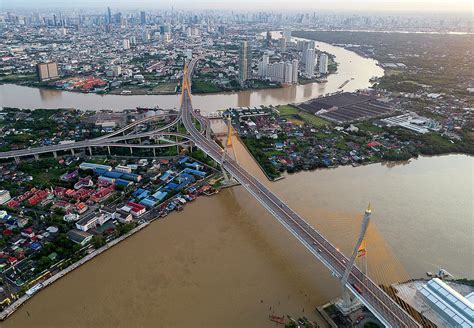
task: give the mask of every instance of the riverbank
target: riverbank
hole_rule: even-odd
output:
[[[194,108],[199,108],[203,112],[212,112],[233,107],[258,107],[262,105],[278,105],[303,102],[321,95],[338,91],[339,86],[345,81],[354,77],[344,88],[345,91],[352,91],[366,88],[370,86],[369,79],[375,76],[381,77],[384,73],[375,60],[364,58],[351,51],[325,43],[317,42],[318,49],[334,55],[338,63],[338,74],[329,75],[326,83],[315,83],[295,85],[283,88],[277,88],[217,93],[219,94],[194,94],[193,99]],[[132,95],[125,97],[110,94],[104,95],[79,93],[49,89],[40,89],[3,83],[0,87],[0,106],[20,108],[74,108],[88,110],[100,110],[104,109],[119,110],[141,107],[154,108],[158,103],[161,108],[176,108],[179,104],[179,95]]]
[[[0,321],[7,319],[11,315],[21,306],[30,299],[36,294],[67,274],[81,266],[112,247],[148,226],[153,220],[149,222],[146,222],[136,227],[126,234],[118,238],[112,240],[102,247],[98,249],[87,255],[79,261],[72,264],[66,268],[42,282],[37,284],[30,289],[33,290],[30,294],[26,294],[17,299],[1,312],[0,313]]]

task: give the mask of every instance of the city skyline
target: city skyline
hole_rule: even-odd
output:
[[[369,0],[355,1],[337,0],[333,1],[323,0],[316,1],[310,0],[300,0],[292,1],[290,6],[287,1],[281,0],[260,0],[258,1],[244,0],[238,2],[211,0],[200,0],[196,1],[184,0],[164,0],[159,2],[152,0],[139,0],[132,3],[125,0],[106,0],[99,3],[92,0],[81,0],[71,3],[60,0],[39,0],[35,2],[34,7],[53,8],[100,8],[108,6],[112,6],[125,9],[166,9],[174,7],[176,9],[220,9],[250,11],[262,10],[281,11],[315,10],[328,11],[350,11],[359,12],[363,11],[376,12],[455,12],[460,13],[472,11],[473,6],[470,0],[456,0],[452,1],[442,0],[429,1],[425,0],[410,1],[406,0],[388,1],[373,1]],[[0,6],[3,10],[12,9],[32,9],[32,5],[30,1],[26,0],[18,0],[13,3],[8,3],[4,0],[1,0]]]

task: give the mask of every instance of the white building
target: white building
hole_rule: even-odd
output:
[[[280,38],[279,41],[279,45],[280,51],[284,52],[285,51],[287,50],[287,42],[285,38]]]
[[[185,55],[187,60],[191,60],[192,58],[193,52],[192,54],[192,49],[186,49],[185,51]]]
[[[291,80],[292,84],[297,84],[298,82],[298,67],[299,63],[297,59],[293,59],[292,64],[292,76]]]
[[[279,62],[277,63],[273,63],[268,65],[267,78],[271,79],[270,80],[282,83],[284,82],[285,67],[285,63],[283,62]]]
[[[319,58],[319,73],[322,74],[327,74],[328,72],[328,58],[327,54],[321,54]]]
[[[7,190],[0,190],[0,205],[2,205],[9,201],[11,198],[10,192]]]
[[[284,83],[289,84],[293,83],[292,82],[293,74],[293,66],[291,62],[286,62],[284,66]]]
[[[313,49],[307,49],[304,53],[303,58],[304,56],[305,68],[305,76],[309,78],[310,78],[314,77],[315,59],[315,50]]]
[[[259,77],[264,78],[268,77],[267,76],[268,67],[269,63],[269,56],[267,52],[263,54],[262,60],[259,64],[258,69],[258,73]]]
[[[126,50],[130,49],[130,40],[128,39],[124,39],[123,42],[123,49]]]
[[[287,43],[291,42],[291,30],[289,29],[284,29],[283,33],[283,37],[286,41]]]
[[[424,285],[420,287],[417,291],[424,301],[446,321],[449,327],[459,327],[463,328],[474,327],[474,305],[472,301],[474,294],[472,293],[464,297],[441,280],[437,278],[433,278]]]

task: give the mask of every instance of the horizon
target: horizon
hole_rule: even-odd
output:
[[[230,10],[250,12],[261,11],[281,12],[316,11],[324,12],[357,13],[365,12],[372,13],[437,13],[468,14],[473,11],[473,4],[468,0],[457,0],[453,1],[441,0],[430,1],[426,0],[411,1],[407,0],[389,1],[379,1],[365,0],[357,1],[335,0],[294,0],[286,8],[287,0],[261,0],[257,1],[247,0],[234,1],[216,0],[199,0],[195,1],[187,0],[166,0],[162,1],[146,0],[131,1],[127,0],[102,0],[100,7],[95,0],[78,0],[73,3],[60,0],[36,0],[33,6],[29,0],[17,0],[13,3],[6,4],[6,0],[0,0],[0,7],[1,11],[10,10],[69,9],[99,9],[109,7],[126,10],[165,10],[173,8],[177,10]]]

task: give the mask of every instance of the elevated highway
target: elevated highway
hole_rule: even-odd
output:
[[[227,171],[249,192],[288,230],[321,262],[331,271],[333,275],[341,279],[349,259],[317,231],[265,186],[250,174],[231,158],[226,157],[222,164]],[[407,313],[374,282],[357,267],[353,267],[350,273],[346,287],[388,327],[421,327],[419,323]],[[193,119],[199,119],[199,115],[192,109],[190,81],[193,68],[197,60],[195,59],[185,68],[183,80],[181,103],[181,118],[186,129],[190,135],[195,145],[216,161],[220,163],[223,156],[223,149],[212,140],[203,135],[194,125]]]

